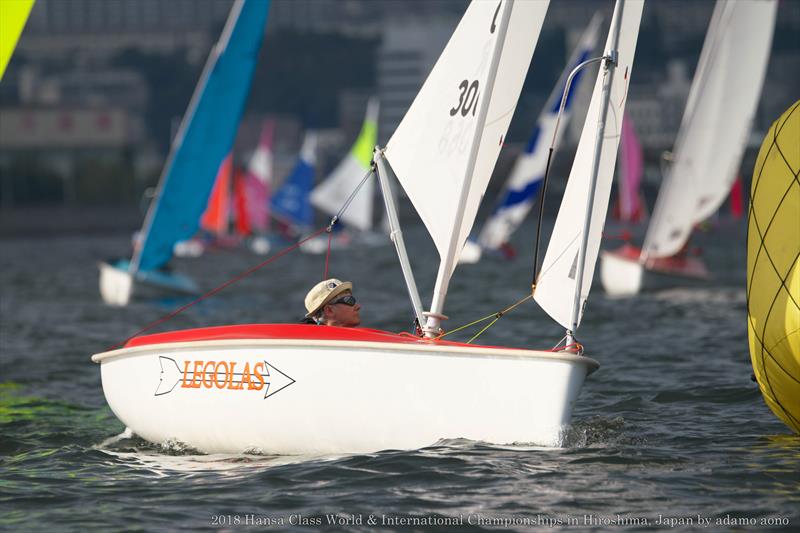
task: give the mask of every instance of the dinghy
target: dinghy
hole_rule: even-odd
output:
[[[271,119],[265,121],[262,127],[258,146],[251,157],[244,178],[244,194],[245,210],[252,232],[252,237],[249,243],[250,249],[255,253],[261,255],[267,255],[271,248],[268,236],[270,228],[270,198],[273,180],[273,150],[272,150],[275,121]]]
[[[425,336],[323,326],[293,325],[244,325],[178,331],[132,338],[123,348],[92,356],[100,364],[104,391],[111,409],[131,431],[155,443],[176,439],[204,452],[241,452],[246,450],[283,454],[368,452],[391,448],[419,448],[443,438],[461,438],[498,443],[560,444],[584,379],[599,366],[573,342],[591,283],[608,197],[643,2],[639,0],[618,1],[573,170],[535,292],[535,300],[568,331],[570,349],[536,350],[473,345],[442,340],[439,335],[446,290],[502,145],[548,6],[548,2],[472,2],[401,124],[384,149],[375,149],[375,164],[415,315],[424,326]],[[423,314],[407,256],[388,179],[390,165],[424,222],[442,256],[431,311]]]
[[[352,191],[356,188],[370,170],[372,161],[372,151],[377,142],[379,107],[379,101],[373,97],[368,103],[365,117],[360,133],[348,154],[328,177],[310,192],[310,201],[312,205],[327,215],[336,216]],[[340,249],[348,247],[354,243],[362,245],[371,245],[389,242],[387,235],[377,235],[373,230],[374,180],[369,180],[363,184],[358,192],[352,199],[348,209],[341,216],[341,222],[344,227],[337,227],[330,244],[332,249]],[[328,250],[329,242],[328,235],[323,235],[305,242],[300,247],[305,253],[322,254]]]
[[[200,234],[188,240],[176,243],[173,250],[176,257],[199,257],[209,248],[235,248],[246,242],[251,251],[260,255],[266,255],[271,247],[267,234],[269,227],[269,213],[270,191],[272,179],[272,139],[274,127],[274,120],[266,120],[263,125],[258,146],[251,157],[246,173],[233,165],[233,152],[229,153],[220,166],[206,209],[200,220]]]
[[[206,207],[219,167],[232,148],[263,38],[269,6],[269,0],[238,0],[233,5],[219,41],[213,48],[174,141],[155,196],[149,207],[141,234],[141,241],[134,251],[131,260],[108,261],[100,264],[100,294],[108,305],[126,306],[133,293],[143,288],[197,293],[197,286],[185,276],[178,276],[165,267],[172,257],[175,243],[191,238],[197,230],[201,215]],[[159,284],[151,283],[157,277]]]
[[[294,242],[304,233],[310,230],[314,222],[313,208],[310,202],[310,195],[314,182],[317,160],[317,135],[315,131],[309,129],[305,134],[298,159],[295,165],[280,187],[276,190],[271,202],[271,215],[277,222],[278,227],[272,236],[274,239],[289,242]]]
[[[736,177],[758,102],[769,58],[777,4],[774,0],[717,0],[693,81],[675,147],[672,165],[664,178],[642,247],[638,254],[628,245],[617,250],[605,251],[601,259],[601,280],[607,294],[619,296],[633,295],[639,292],[647,271],[694,279],[707,279],[709,274],[702,260],[687,253],[687,242],[694,226],[714,214],[726,198]]]
[[[796,179],[800,172],[800,101],[797,101],[771,126],[760,149],[753,174],[748,222],[747,259],[747,287],[748,333],[752,366],[764,400],[775,415],[796,433],[800,434],[800,236],[800,188]]]

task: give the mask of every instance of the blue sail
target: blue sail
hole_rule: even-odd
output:
[[[132,272],[156,270],[171,260],[174,243],[194,236],[207,202],[221,162],[231,150],[249,91],[265,30],[270,0],[238,0],[234,4],[220,40],[212,50],[173,145],[169,159],[163,171],[158,193],[149,210],[145,221],[142,246],[133,254]]]
[[[600,16],[595,16],[585,31],[548,99],[523,153],[519,157],[507,181],[491,216],[485,224],[477,240],[483,248],[494,250],[502,247],[525,218],[533,205],[542,184],[546,167],[549,145],[553,137],[563,93],[568,75],[579,64],[587,60],[595,47],[599,34]],[[574,78],[566,100],[560,128],[558,132],[559,137],[563,134],[571,112],[574,95],[580,84],[582,70]]]
[[[310,202],[310,193],[314,185],[316,158],[316,135],[312,132],[308,132],[305,138],[299,159],[294,168],[283,184],[275,193],[272,198],[271,208],[273,216],[300,231],[310,228],[314,222],[314,215],[312,206]]]

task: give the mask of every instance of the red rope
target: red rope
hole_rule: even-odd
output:
[[[326,225],[303,239],[279,252],[256,266],[251,268],[199,297],[193,301],[149,324],[124,340],[122,342],[108,348],[104,351],[110,351],[123,346],[132,339],[171,319],[187,309],[204,300],[216,294],[234,283],[239,281],[272,262],[296,249],[307,241],[317,236],[327,229]]]
[[[324,280],[328,279],[329,265],[329,260],[331,253],[331,245],[333,232],[329,230],[328,235],[327,251],[326,255],[325,260],[324,274],[322,278]]]

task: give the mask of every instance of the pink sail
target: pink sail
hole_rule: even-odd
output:
[[[256,233],[265,233],[269,228],[269,207],[271,192],[271,186],[273,178],[273,161],[272,150],[273,136],[275,124],[274,120],[270,119],[264,122],[260,137],[259,145],[250,160],[247,171],[243,178],[245,193],[246,210],[252,231]]]
[[[645,216],[645,210],[644,203],[641,198],[640,188],[643,171],[643,157],[642,148],[630,118],[627,114],[623,121],[621,133],[620,166],[619,201],[619,220],[629,223],[641,221]]]

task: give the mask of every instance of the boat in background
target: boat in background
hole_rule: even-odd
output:
[[[271,215],[276,223],[271,237],[286,242],[295,242],[302,235],[309,231],[314,223],[314,217],[313,208],[310,202],[310,194],[314,184],[317,160],[317,135],[315,131],[309,129],[305,135],[297,163],[273,196],[271,202]]]
[[[627,113],[623,119],[619,155],[619,166],[617,188],[617,199],[612,210],[612,218],[626,225],[640,224],[647,220],[648,216],[647,208],[641,190],[641,184],[644,168],[644,159],[643,150],[630,117]]]
[[[726,198],[737,175],[767,69],[777,8],[776,0],[717,0],[692,84],[675,146],[673,163],[664,177],[641,251],[629,244],[617,250],[604,251],[601,258],[601,280],[607,293],[617,297],[638,294],[646,271],[682,278],[709,279],[708,271],[702,260],[689,254],[687,244],[693,228],[714,214]]]
[[[563,92],[570,72],[589,57],[597,46],[603,16],[598,13],[593,17],[580,38],[538,118],[537,123],[524,150],[517,159],[496,202],[495,208],[479,233],[477,241],[468,239],[459,259],[461,264],[471,264],[479,261],[484,251],[502,254],[506,258],[514,258],[515,252],[509,241],[511,237],[527,216],[537,198],[546,170],[549,147],[553,140],[557,146],[572,116],[573,102],[585,72],[579,71],[573,79],[561,117],[557,136],[554,140]]]
[[[194,282],[169,270],[166,266],[172,257],[175,243],[192,237],[197,230],[201,214],[205,208],[221,163],[231,150],[247,97],[266,26],[270,0],[237,0],[233,5],[220,39],[212,50],[175,139],[161,177],[156,195],[149,207],[141,233],[140,243],[134,249],[131,260],[106,261],[100,264],[100,294],[108,305],[126,306],[133,293],[145,288],[195,294],[199,289]]]
[[[269,119],[263,123],[258,145],[251,157],[242,181],[244,209],[252,234],[249,243],[250,250],[259,255],[267,255],[271,249],[268,234],[271,228],[271,219],[270,210],[272,185],[274,180],[273,149],[273,141],[275,126],[275,120]]]
[[[375,162],[405,278],[409,282],[409,266],[388,181],[390,164],[434,240],[441,257],[431,311],[426,314],[425,337],[363,329],[294,325],[246,325],[173,332],[133,338],[121,349],[92,356],[100,364],[104,391],[113,412],[135,433],[155,443],[175,439],[204,452],[321,453],[354,453],[427,446],[442,438],[462,438],[497,443],[560,445],[584,380],[599,364],[576,350],[530,350],[446,342],[437,336],[448,285],[502,146],[549,3],[505,0],[499,3],[472,2],[403,120],[383,150],[375,148]],[[535,294],[536,301],[559,322],[566,320],[572,336],[582,315],[596,257],[612,179],[620,124],[612,119],[623,114],[643,5],[641,0],[617,0],[601,71],[598,75],[576,159]],[[423,316],[415,284],[408,283],[415,316]],[[585,220],[583,228],[575,228],[575,218]]]
[[[329,176],[310,192],[310,201],[313,206],[331,217],[338,215],[341,208],[371,169],[373,148],[377,143],[377,133],[380,102],[374,97],[368,101],[364,122],[357,138],[347,155]],[[344,227],[334,225],[330,245],[334,250],[348,247],[356,242],[361,245],[370,245],[389,242],[387,235],[377,235],[372,231],[373,223],[373,206],[375,199],[375,188],[373,179],[368,179],[352,199],[348,209],[342,213],[338,220]],[[303,242],[300,248],[306,253],[321,254],[327,251],[329,243],[329,235],[321,235]]]

